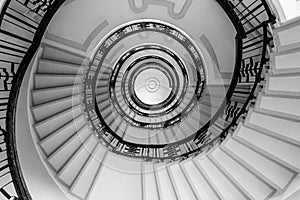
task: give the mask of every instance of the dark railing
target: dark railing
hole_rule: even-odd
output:
[[[262,71],[268,61],[267,53],[267,48],[271,39],[271,35],[268,29],[269,24],[274,22],[275,19],[267,4],[266,0],[216,0],[224,9],[232,21],[237,31],[236,43],[237,47],[236,64],[233,79],[223,104],[223,108],[219,110],[212,119],[191,138],[180,144],[179,143],[166,145],[159,150],[154,148],[142,147],[128,145],[121,148],[124,154],[135,157],[141,157],[153,159],[175,159],[184,156],[188,156],[205,150],[219,142],[234,128],[241,117],[247,110],[249,104],[255,97],[255,92],[259,83],[262,79]],[[7,0],[3,5],[0,16],[0,119],[0,199],[31,199],[23,179],[18,160],[15,141],[15,124],[16,108],[19,91],[24,75],[39,46],[44,33],[51,19],[56,11],[64,2],[64,0],[54,0],[50,1],[42,0]]]
[[[0,103],[1,108],[0,123],[0,199],[31,199],[23,179],[18,160],[15,141],[15,124],[16,108],[19,90],[25,73],[40,44],[41,40],[48,25],[53,16],[56,11],[65,0],[54,0],[50,1],[42,0],[6,0],[3,5],[0,16]]]
[[[263,70],[268,63],[269,57],[268,59],[267,49],[272,39],[272,36],[269,30],[269,25],[275,23],[275,18],[268,5],[267,1],[263,0],[252,0],[248,1],[238,0],[217,0],[219,4],[223,7],[235,26],[237,31],[236,42],[237,46],[236,65],[232,82],[226,96],[226,101],[224,102],[226,105],[224,112],[222,113],[222,109],[219,110],[221,113],[217,112],[214,118],[207,124],[205,128],[199,130],[195,138],[194,142],[201,141],[204,145],[197,147],[183,156],[188,156],[208,149],[216,144],[221,142],[236,126],[243,115],[247,112],[249,104],[252,100],[256,98],[256,92],[258,88],[258,85],[263,78]],[[205,141],[204,135],[211,135],[212,137]]]
[[[105,132],[104,140],[109,148],[116,153],[133,157],[142,158],[146,160],[174,160],[189,156],[206,150],[218,143],[220,143],[237,124],[241,118],[246,112],[250,102],[255,98],[259,82],[263,79],[262,70],[268,63],[267,47],[272,39],[272,36],[269,30],[269,25],[273,23],[275,18],[265,0],[216,0],[225,11],[234,25],[237,31],[236,40],[236,54],[235,67],[231,83],[223,102],[212,118],[194,134],[182,140],[173,143],[152,145],[140,144],[134,144],[119,138],[113,137],[112,130]]]

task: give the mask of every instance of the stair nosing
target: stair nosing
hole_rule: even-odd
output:
[[[216,186],[206,173],[203,168],[200,164],[199,161],[195,160],[197,158],[193,158],[195,159],[192,159],[192,163],[194,164],[198,171],[206,182],[215,195],[219,200],[223,200],[225,199],[222,195],[216,188]]]
[[[66,109],[61,112],[58,113],[45,119],[34,124],[35,127],[40,126],[42,124],[46,123],[51,120],[52,120],[57,117],[64,114],[68,113],[81,108],[81,104],[80,103],[76,105],[71,107],[71,108]]]
[[[85,145],[88,141],[93,139],[93,135],[90,135],[82,144],[72,155],[64,164],[61,168],[60,170],[59,168],[57,175],[56,173],[56,177],[59,179],[61,178],[59,178],[66,169],[70,164],[75,157],[77,155],[81,152],[79,151],[85,149],[84,145],[85,147]],[[66,185],[70,186],[67,184],[66,184]],[[95,146],[97,146],[96,144]]]
[[[87,125],[83,125],[83,126],[79,128],[79,130],[73,133],[72,136],[69,137],[66,142],[65,142],[55,149],[52,153],[47,156],[47,159],[50,160],[58,154],[56,153],[58,153],[72,141],[73,141],[78,134],[85,129]]]
[[[39,61],[40,62],[54,63],[59,64],[66,65],[71,67],[78,68],[82,66],[78,64],[65,62],[61,61],[48,58],[40,58]]]
[[[43,149],[43,146],[42,145],[46,142],[53,137],[54,137],[58,134],[62,132],[66,129],[72,126],[74,122],[74,120],[80,120],[81,117],[82,119],[82,115],[80,115],[75,118],[77,119],[73,119],[69,121],[63,126],[62,126],[56,130],[51,133],[47,136],[43,138],[38,142],[42,149]],[[51,155],[52,154],[51,152],[48,156],[45,151],[45,155],[47,155],[47,157]],[[69,136],[71,137],[75,134],[76,136],[76,132],[72,133],[72,136]],[[71,138],[68,138],[68,139],[69,140]]]
[[[76,154],[78,154],[81,148],[82,149],[84,145],[87,142],[91,136],[90,134],[80,145],[80,146],[76,148],[76,149],[69,158],[67,158],[61,167],[57,170],[56,171],[57,175],[56,173],[56,177],[58,177],[59,173],[62,172],[64,167],[70,162],[71,162],[71,161],[75,155]],[[84,126],[83,129],[84,129],[88,126]]]
[[[84,198],[89,199],[89,194],[90,196],[91,192],[95,186],[96,181],[99,177],[101,174],[101,170],[102,170],[104,166],[103,162],[104,163],[108,155],[108,151],[106,150],[105,154],[102,159],[101,163],[96,173],[96,177],[95,175],[93,182],[88,191],[88,195]]]
[[[34,89],[33,88],[32,93],[45,92],[53,90],[68,89],[68,88],[72,89],[78,87],[77,89],[80,89],[81,84],[77,84],[73,85],[61,86],[46,88],[42,88]]]
[[[267,185],[271,188],[273,189],[273,190],[275,194],[278,190],[281,190],[281,188],[276,184],[268,178],[265,175],[261,173],[249,164],[246,162],[241,158],[224,145],[225,146],[221,145],[220,148],[220,150],[224,152],[226,154],[232,159],[247,170],[261,181]],[[273,163],[276,164],[278,163]],[[247,146],[246,148],[248,148]]]
[[[80,98],[81,95],[79,94],[75,94],[77,95],[72,95],[64,97],[57,99],[47,102],[42,103],[37,105],[32,106],[31,108],[33,111],[34,113],[34,110],[42,108],[45,106],[52,106],[50,105],[54,104],[70,100],[74,98]]]
[[[283,134],[279,134],[263,127],[259,126],[256,125],[247,121],[245,121],[244,126],[248,128],[256,131],[278,140],[280,140],[284,142],[297,147],[300,148],[300,141],[295,140],[285,136]]]
[[[74,194],[72,191],[73,190],[75,186],[83,175],[84,172],[88,166],[92,161],[94,158],[93,159],[93,155],[100,147],[101,149],[100,144],[97,144],[93,149],[89,156],[89,157],[86,162],[81,168],[80,170],[75,177],[75,179],[73,180],[69,189],[69,193],[70,192]],[[100,168],[102,164],[102,161],[99,166]],[[97,169],[96,173],[97,175],[97,171],[100,169]],[[85,198],[87,196],[86,194]],[[105,154],[106,156],[106,153]]]
[[[267,152],[261,148],[249,142],[238,136],[234,136],[233,139],[244,145],[257,153],[258,153],[266,158],[267,158],[272,161],[276,163],[286,169],[292,172],[293,173],[300,173],[300,169],[298,169],[290,164],[275,156]]]
[[[211,154],[206,157],[210,160],[210,161],[223,175],[232,185],[234,187],[245,197],[245,199],[255,200],[255,199],[234,177],[222,166],[212,154]]]
[[[180,168],[187,181],[191,188],[194,193],[194,194],[198,200],[202,200],[201,196],[198,192],[195,185],[194,184],[190,178],[190,176],[189,176],[187,171],[184,166],[182,166],[183,164],[181,163],[183,162],[179,163]],[[191,159],[190,162],[192,162]]]

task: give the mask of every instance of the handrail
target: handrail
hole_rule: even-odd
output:
[[[275,18],[267,4],[266,0],[249,0],[243,5],[243,0],[216,0],[223,8],[233,23],[237,31],[236,43],[237,47],[236,65],[234,74],[234,78],[228,91],[224,102],[225,110],[220,109],[210,122],[206,125],[188,141],[184,141],[180,144],[165,145],[159,152],[153,149],[147,149],[147,151],[142,151],[144,147],[128,146],[128,148],[122,148],[124,152],[118,152],[129,156],[150,159],[177,159],[185,156],[187,157],[208,149],[215,144],[223,140],[245,112],[249,103],[255,96],[255,92],[261,78],[261,72],[268,60],[266,52],[271,36],[268,30],[268,24],[273,23]],[[40,44],[45,31],[51,19],[57,10],[66,0],[52,0],[50,5],[46,4],[43,8],[39,8],[35,7],[35,18],[30,18],[25,14],[18,11],[15,5],[20,4],[23,6],[24,10],[30,12],[34,7],[31,0],[7,0],[3,6],[0,16],[0,53],[2,56],[0,60],[1,65],[0,72],[5,75],[0,77],[0,92],[1,96],[0,101],[0,157],[0,174],[0,185],[3,177],[9,176],[6,183],[0,186],[0,195],[2,195],[7,199],[31,199],[30,195],[23,179],[19,164],[15,140],[15,127],[16,107],[21,84],[26,71]],[[15,28],[21,30],[27,34],[16,34],[14,30],[10,30],[8,24]],[[186,152],[182,151],[178,151],[178,149],[188,149]],[[213,138],[212,135],[218,135]]]
[[[230,99],[228,99],[227,104],[224,115],[220,115],[221,122],[225,120],[228,124],[219,132],[217,133],[218,137],[213,138],[212,140],[203,146],[183,155],[187,157],[197,152],[205,150],[211,146],[213,146],[209,143],[217,143],[222,141],[237,124],[242,115],[246,113],[247,109],[251,100],[255,98],[255,92],[259,83],[262,79],[261,75],[262,71],[268,60],[266,52],[267,52],[267,48],[272,38],[268,30],[268,24],[275,22],[275,18],[268,5],[264,0],[259,1],[254,0],[252,1],[247,1],[250,5],[254,5],[256,3],[264,5],[266,9],[267,18],[256,26],[248,30],[245,30],[245,36],[242,49],[240,49],[243,53],[243,57],[241,63],[243,69],[240,73],[238,81],[233,91]],[[235,95],[240,94],[244,93],[249,94],[245,97],[239,99],[244,102],[240,105],[239,102],[232,99]],[[252,22],[246,18],[240,15],[240,19],[237,23],[242,23],[243,20],[248,22],[253,26]],[[220,124],[215,123],[207,130],[209,131],[203,133],[207,134],[207,132],[213,132],[212,128],[218,126],[216,127],[220,128]],[[242,5],[243,1],[239,1],[232,9],[236,9],[237,13],[242,13],[238,8],[237,10],[237,5]],[[241,86],[244,86],[247,85],[246,93],[245,91],[242,92],[238,90]],[[250,19],[254,20],[258,20],[259,16],[255,16]],[[248,76],[246,81],[243,81],[242,78]],[[259,66],[253,66],[255,65],[254,60],[257,60],[256,64]],[[248,61],[249,66],[245,66],[247,61]],[[247,16],[251,16],[253,14],[246,14]],[[249,13],[252,10],[246,9]],[[250,53],[253,53],[253,56],[249,56]],[[227,117],[231,115],[231,119]],[[258,56],[261,59],[257,59]],[[244,75],[248,73],[248,75]],[[261,15],[262,13],[258,14]]]
[[[114,136],[113,131],[106,124],[104,120],[98,115],[100,122],[105,128],[103,132],[103,140],[108,147],[115,153],[148,160],[174,160],[189,156],[196,152],[198,153],[207,149],[214,144],[221,141],[228,133],[231,128],[235,126],[237,122],[245,112],[249,102],[253,99],[258,84],[261,80],[261,73],[266,64],[268,59],[266,54],[267,48],[272,37],[271,33],[267,27],[274,22],[275,18],[269,7],[265,0],[249,0],[245,1],[241,0],[216,0],[225,11],[237,30],[236,41],[236,54],[235,67],[232,80],[228,90],[227,89],[226,97],[219,108],[211,119],[194,134],[182,140],[166,144],[138,144],[130,142]]]
[[[21,171],[17,153],[15,135],[15,121],[18,96],[21,84],[26,71],[40,44],[45,31],[50,21],[59,7],[64,3],[64,0],[53,0],[49,3],[43,0],[44,4],[40,7],[34,5],[33,1],[27,0],[23,1],[19,0],[7,0],[3,6],[0,16],[0,53],[1,57],[0,61],[1,65],[0,70],[2,76],[0,78],[0,96],[1,94],[0,103],[1,108],[0,125],[0,139],[1,143],[0,152],[0,196],[10,200],[13,199],[19,199],[30,200],[31,198],[22,176],[22,171]],[[34,14],[34,18],[28,16],[28,14]],[[17,35],[16,30],[20,32]],[[22,9],[20,11],[20,4]]]

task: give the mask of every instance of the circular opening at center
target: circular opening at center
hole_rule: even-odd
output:
[[[160,85],[159,80],[158,80],[154,78],[149,78],[146,82],[146,89],[150,92],[156,92],[160,87]]]
[[[156,68],[154,68],[153,64],[151,64],[148,68],[140,72],[137,76],[133,85],[135,93],[139,100],[146,104],[151,105],[153,105],[161,103],[166,100],[172,91],[170,87],[170,83],[168,78],[163,72]]]

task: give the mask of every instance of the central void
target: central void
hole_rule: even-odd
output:
[[[139,100],[145,104],[152,105],[160,104],[166,100],[172,91],[170,87],[170,83],[168,78],[163,72],[158,69],[153,68],[157,66],[154,64],[150,64],[147,69],[144,70],[139,73],[136,78],[134,82],[134,91]]]

